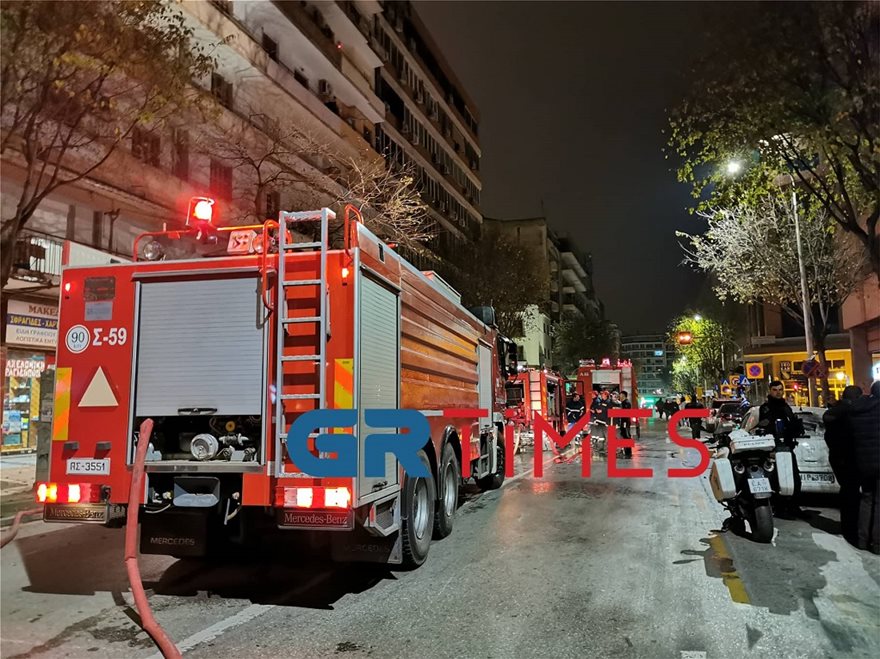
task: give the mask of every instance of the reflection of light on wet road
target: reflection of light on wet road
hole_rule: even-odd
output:
[[[547,481],[533,481],[531,488],[533,493],[538,494],[545,494],[550,492],[553,490],[551,482]]]

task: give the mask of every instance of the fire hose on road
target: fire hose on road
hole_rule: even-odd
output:
[[[143,629],[150,635],[166,659],[181,659],[180,651],[154,618],[144,590],[138,564],[137,540],[138,536],[138,517],[140,502],[140,495],[144,487],[144,466],[147,450],[153,427],[153,420],[147,419],[141,424],[138,444],[133,469],[128,506],[125,539],[124,558],[131,589]],[[10,531],[0,539],[0,548],[5,546],[14,539],[18,531],[23,517],[42,513],[44,509],[40,508],[17,512]]]
[[[10,531],[5,534],[0,541],[0,548],[4,547],[15,538],[19,529],[22,519],[27,516],[41,514],[43,511],[42,507],[24,511],[20,511],[16,514],[12,525]]]
[[[181,654],[178,648],[154,618],[144,590],[138,564],[137,540],[138,536],[138,516],[141,494],[144,488],[144,466],[147,450],[154,425],[152,419],[148,419],[141,423],[136,454],[133,467],[128,506],[125,534],[125,563],[136,608],[140,616],[143,629],[150,635],[166,659],[179,659]]]

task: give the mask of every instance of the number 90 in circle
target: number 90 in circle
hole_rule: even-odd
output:
[[[77,325],[70,328],[66,334],[65,343],[68,350],[72,353],[76,354],[81,353],[89,347],[90,343],[90,333],[88,329],[81,325]]]

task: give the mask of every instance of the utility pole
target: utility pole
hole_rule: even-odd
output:
[[[812,331],[810,299],[808,291],[805,264],[803,257],[799,225],[799,218],[797,206],[796,188],[793,174],[790,174],[792,189],[792,210],[795,226],[797,250],[799,268],[803,314],[803,320],[805,335],[807,357],[805,361],[811,359],[814,353]],[[809,376],[807,380],[808,388],[808,405],[812,406],[815,399],[815,381]]]

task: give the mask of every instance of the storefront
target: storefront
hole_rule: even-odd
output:
[[[41,409],[41,378],[46,371],[54,370],[55,350],[57,335],[57,306],[48,302],[21,300],[8,300],[6,317],[6,336],[3,365],[4,375],[3,394],[2,441],[0,448],[3,452],[34,450],[37,444],[37,424],[45,417],[50,416],[51,411]]]
[[[804,352],[798,351],[746,355],[746,362],[763,363],[767,383],[775,378],[781,380],[784,386],[786,399],[793,404],[808,405],[808,380],[803,374]],[[825,354],[828,370],[828,385],[834,400],[840,399],[844,388],[853,383],[852,357],[850,349],[827,349]],[[816,386],[819,406],[825,404],[820,385],[817,381]],[[766,381],[761,388],[759,400],[766,395]]]

